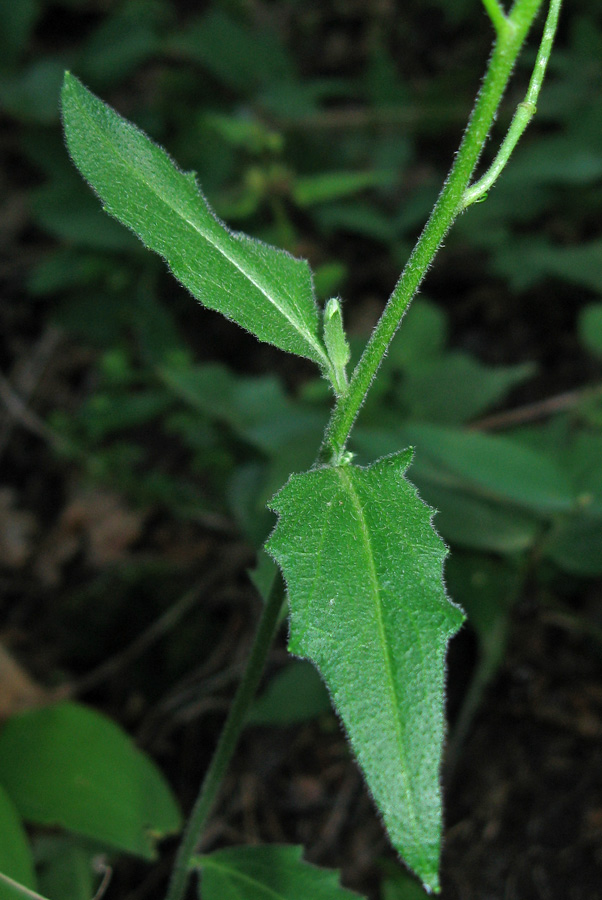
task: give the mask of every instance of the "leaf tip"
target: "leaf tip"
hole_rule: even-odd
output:
[[[70,70],[66,69],[64,73],[62,87],[61,85],[60,103],[61,111],[65,133],[67,126],[67,120],[68,116],[67,109],[68,104],[79,90],[84,89],[80,81],[74,76]]]
[[[76,77],[72,73],[68,68],[64,72],[61,94],[62,96],[76,85],[78,81]]]
[[[433,855],[420,855],[419,859],[412,858],[407,851],[407,847],[402,848],[396,847],[401,859],[404,864],[420,882],[424,890],[427,895],[440,895],[441,889],[439,876],[440,854],[440,844],[436,847],[431,845],[434,852]]]
[[[441,890],[439,878],[437,872],[434,872],[432,875],[426,878],[421,876],[421,881],[425,891],[428,895],[435,894],[440,894]]]

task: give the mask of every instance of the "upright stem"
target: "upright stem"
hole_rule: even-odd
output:
[[[498,0],[482,0],[498,34],[484,81],[454,163],[432,213],[412,253],[354,372],[348,389],[337,399],[318,459],[341,462],[351,428],[373,378],[409,304],[434,257],[447,231],[462,208],[462,200],[477,163],[522,44],[543,0],[516,0],[510,13],[506,14]],[[187,887],[191,861],[225,773],[244,725],[247,712],[258,685],[276,629],[284,595],[283,581],[279,575],[264,608],[247,665],[185,831],[178,853],[166,900],[182,900]],[[561,0],[551,0],[551,4],[559,6]]]
[[[245,722],[250,704],[256,692],[264,667],[268,652],[274,638],[284,597],[284,586],[282,578],[278,575],[263,609],[245,671],[241,680],[193,809],[188,821],[176,858],[166,900],[182,900],[185,893],[190,873],[190,863],[199,842],[202,830],[211,811],[219,788],[232,757]]]
[[[454,163],[431,215],[410,257],[352,376],[348,391],[338,399],[326,431],[324,443],[321,450],[321,460],[339,462],[342,458],[352,426],[382,360],[407,308],[420,284],[446,233],[461,210],[462,198],[476,166],[522,44],[541,5],[542,0],[517,0],[506,19],[507,25],[498,34],[485,78]]]

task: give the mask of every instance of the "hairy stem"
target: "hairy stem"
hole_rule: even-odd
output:
[[[266,659],[277,629],[280,611],[284,600],[284,586],[282,578],[278,575],[263,609],[247,664],[209,766],[205,775],[196,801],[188,821],[177,855],[166,900],[182,900],[186,890],[190,873],[190,863],[198,845],[202,831],[213,806],[218,791],[237,744],[240,734],[244,727],[249,708],[257,689],[265,664]]]
[[[498,33],[483,84],[454,163],[431,215],[410,257],[352,376],[347,393],[338,399],[327,428],[320,456],[322,461],[340,462],[353,424],[379,366],[408,306],[417,290],[445,235],[462,208],[462,199],[478,161],[522,45],[541,5],[542,0],[517,0],[507,18],[509,27]]]

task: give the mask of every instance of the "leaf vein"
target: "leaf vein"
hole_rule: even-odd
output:
[[[411,817],[414,834],[418,835],[417,817],[416,813],[414,795],[407,777],[407,760],[405,744],[400,724],[399,715],[400,702],[392,672],[392,665],[389,644],[385,632],[382,613],[382,601],[373,549],[361,502],[351,479],[346,473],[344,467],[340,467],[336,470],[348,494],[356,512],[360,535],[363,541],[372,583],[376,615],[387,678],[394,714],[395,729],[403,771],[402,775],[405,793]]]

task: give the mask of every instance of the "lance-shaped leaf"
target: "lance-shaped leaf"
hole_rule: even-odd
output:
[[[135,232],[145,245],[163,257],[178,280],[204,305],[225,315],[253,333],[261,340],[310,359],[325,368],[329,366],[326,353],[318,336],[318,317],[309,265],[285,252],[230,230],[215,215],[199,190],[194,173],[181,172],[165,151],[156,145],[142,132],[93,95],[71,73],[66,73],[62,93],[63,122],[68,149],[77,167],[102,200],[105,210]]]
[[[437,891],[442,822],[439,774],[444,728],[444,674],[446,643],[463,622],[463,614],[446,596],[441,573],[446,547],[431,526],[432,510],[420,500],[413,485],[403,477],[412,453],[405,451],[366,468],[351,466],[318,469],[292,477],[271,503],[281,518],[266,547],[282,567],[290,602],[290,651],[315,663],[328,686],[395,848],[428,889]]]

